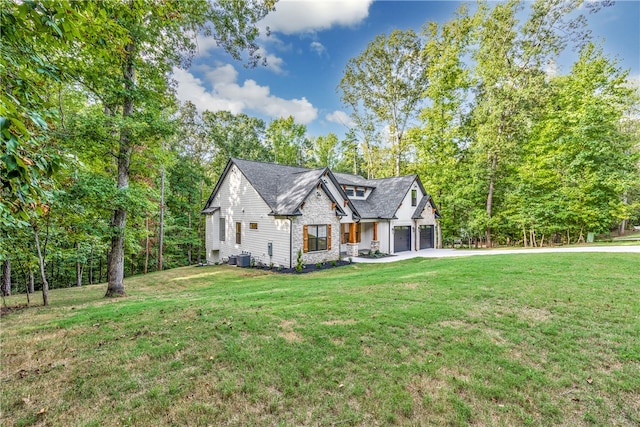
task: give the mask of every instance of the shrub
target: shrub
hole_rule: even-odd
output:
[[[302,250],[298,250],[297,255],[296,263],[296,267],[295,268],[298,273],[302,272],[302,271],[304,267],[302,255]]]

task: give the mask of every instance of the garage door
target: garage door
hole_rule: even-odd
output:
[[[434,225],[421,225],[420,228],[420,249],[434,248]]]
[[[411,226],[395,226],[394,229],[394,252],[410,251],[411,246]]]

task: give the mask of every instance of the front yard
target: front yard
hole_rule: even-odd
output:
[[[419,425],[638,425],[640,418],[640,254],[563,253],[559,254],[524,254],[442,259],[417,259],[387,264],[356,264],[303,275],[285,275],[226,266],[184,268],[135,277],[126,281],[127,298],[104,300],[105,285],[51,291],[50,308],[35,307],[2,317],[1,425],[98,425]],[[22,295],[7,299],[9,305],[25,301]]]

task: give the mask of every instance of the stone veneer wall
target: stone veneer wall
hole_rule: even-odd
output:
[[[330,261],[339,259],[340,245],[340,223],[334,209],[331,209],[331,200],[322,189],[317,189],[312,191],[306,200],[302,210],[303,215],[294,218],[292,226],[292,267],[296,267],[297,254],[299,249],[303,250],[303,225],[320,225],[331,224],[331,229],[332,244],[330,250],[303,253],[303,260],[304,264],[314,264],[319,262]],[[319,191],[320,196],[316,196]]]

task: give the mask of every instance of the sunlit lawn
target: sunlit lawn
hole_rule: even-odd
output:
[[[279,275],[224,266],[177,269],[126,280],[127,298],[104,300],[105,285],[51,291],[51,308],[30,308],[2,317],[1,425],[145,425],[547,425],[638,425],[640,421],[640,254],[564,253],[414,260],[391,264],[355,265],[304,275]],[[24,302],[24,295],[8,298],[8,305]]]

